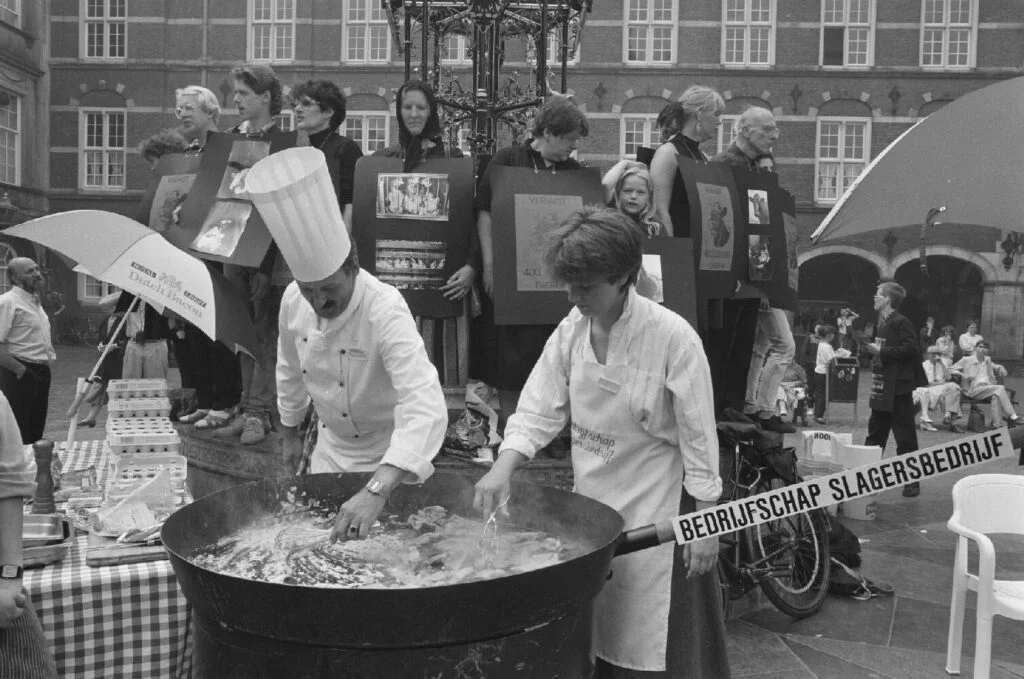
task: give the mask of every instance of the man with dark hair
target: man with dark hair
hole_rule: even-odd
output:
[[[273,242],[259,267],[248,267],[225,263],[224,275],[252,300],[250,309],[256,334],[254,356],[241,354],[243,401],[235,418],[210,433],[220,436],[240,436],[241,443],[249,445],[261,442],[272,427],[271,417],[274,407],[274,376],[277,341],[277,319],[284,287],[273,282],[278,251]],[[234,82],[234,102],[242,121],[229,131],[259,137],[280,132],[274,118],[282,109],[282,87],[272,68],[267,65],[254,63],[237,66],[231,72]]]
[[[27,257],[16,257],[8,262],[8,275],[12,286],[9,291],[0,296],[0,389],[11,404],[24,444],[34,443],[43,437],[46,422],[51,375],[49,363],[57,359],[51,340],[50,322],[38,298],[46,288],[45,278],[37,263]]]
[[[358,144],[338,131],[346,116],[345,96],[333,82],[326,80],[309,80],[295,86],[291,94],[294,105],[296,128],[308,136],[309,145],[322,151],[327,159],[328,169],[337,194],[346,227],[351,234],[355,163],[363,154]]]
[[[914,389],[928,385],[928,380],[923,368],[917,333],[913,323],[897,310],[906,296],[905,288],[893,282],[885,282],[878,286],[874,298],[874,308],[878,315],[875,327],[875,342],[861,344],[862,348],[872,356],[872,384],[869,402],[871,413],[868,424],[868,432],[864,444],[885,447],[891,430],[897,445],[897,456],[918,450],[913,399]],[[904,486],[903,497],[917,497],[920,493],[919,481]]]

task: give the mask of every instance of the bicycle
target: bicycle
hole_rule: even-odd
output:
[[[784,613],[798,619],[813,615],[821,608],[827,595],[831,575],[828,520],[824,510],[818,509],[792,515],[738,531],[721,537],[718,565],[723,611],[728,614],[731,603],[759,586],[774,606]],[[799,482],[795,469],[795,456],[791,460],[779,459],[786,454],[780,451],[771,458],[757,447],[758,428],[754,425],[726,423],[725,432],[720,422],[719,435],[731,445],[733,455],[723,464],[723,492],[720,504],[749,497]]]

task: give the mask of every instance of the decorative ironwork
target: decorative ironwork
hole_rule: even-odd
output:
[[[470,0],[464,3],[445,0],[383,0],[388,20],[400,53],[405,56],[405,76],[408,81],[416,71],[422,80],[431,83],[437,94],[449,143],[457,144],[460,131],[469,121],[472,131],[468,138],[474,156],[494,153],[499,123],[510,131],[514,144],[522,141],[533,113],[546,95],[567,90],[567,65],[576,53],[593,0]],[[500,84],[499,73],[504,56],[504,41],[512,36],[526,39],[533,84],[523,83],[521,72],[515,71]],[[441,55],[447,37],[452,35],[464,36],[472,59],[469,87],[462,83],[465,71],[442,65]],[[554,32],[559,37],[561,85],[557,91],[548,81],[552,74],[547,62],[547,37]],[[413,24],[420,37],[420,67],[412,68]]]

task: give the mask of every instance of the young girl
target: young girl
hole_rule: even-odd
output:
[[[656,207],[653,192],[653,184],[647,167],[642,163],[631,161],[619,161],[604,177],[602,182],[605,187],[609,204],[628,216],[651,237],[661,234],[662,226],[654,218]]]
[[[818,341],[818,349],[813,378],[814,382],[814,422],[820,425],[826,425],[827,421],[824,418],[828,398],[827,389],[827,375],[830,363],[836,357],[845,358],[851,355],[849,351],[845,349],[833,350],[832,343],[835,338],[835,331],[832,325],[823,325],[816,327],[816,334]]]

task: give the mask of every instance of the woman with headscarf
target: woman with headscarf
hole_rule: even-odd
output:
[[[377,152],[374,156],[395,157],[403,159],[403,172],[411,173],[428,158],[460,158],[464,156],[459,148],[449,148],[443,143],[441,126],[437,103],[433,90],[428,84],[418,81],[409,81],[401,86],[396,97],[396,115],[399,132],[399,143]],[[451,301],[461,300],[470,292],[477,275],[482,269],[480,246],[474,230],[470,228],[469,254],[464,265],[453,274],[440,289],[446,298]]]

